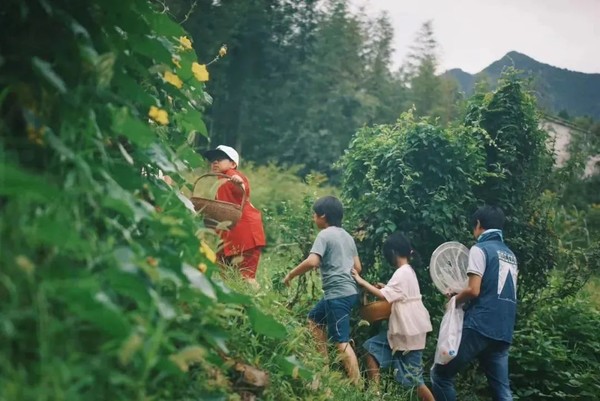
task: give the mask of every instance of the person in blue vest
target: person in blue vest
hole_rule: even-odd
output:
[[[478,360],[480,368],[485,373],[494,401],[513,401],[509,380],[508,355],[515,325],[517,301],[517,261],[515,255],[504,242],[502,229],[505,221],[505,215],[499,207],[486,205],[479,208],[472,217],[473,234],[478,242],[470,249],[468,268],[468,285],[463,291],[455,295],[456,305],[463,305],[465,312],[461,342],[456,357],[445,365],[435,364],[431,372],[432,389],[436,401],[455,401],[454,377],[474,360]]]

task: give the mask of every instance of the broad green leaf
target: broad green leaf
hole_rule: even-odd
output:
[[[182,147],[182,148],[178,153],[179,158],[185,161],[192,168],[197,168],[205,165],[206,161],[196,152],[187,145]]]
[[[24,229],[28,234],[30,240],[35,244],[41,244],[55,246],[64,251],[72,253],[72,256],[81,255],[91,250],[91,244],[84,238],[82,238],[81,233],[73,223],[71,214],[65,209],[57,209],[42,215],[37,216],[33,225]]]
[[[228,339],[227,333],[218,327],[208,325],[202,329],[202,336],[211,344],[219,348],[221,352],[226,353],[230,353],[226,343]]]
[[[34,71],[36,71],[61,93],[66,93],[67,89],[66,85],[62,78],[55,72],[50,63],[36,57],[32,57],[32,63]]]
[[[104,293],[97,291],[99,284],[93,283],[89,282],[78,282],[77,286],[73,285],[60,288],[55,295],[63,299],[68,308],[82,319],[93,324],[102,331],[116,338],[123,339],[129,335],[130,331],[130,326],[125,317],[125,314],[115,306],[109,298]]]
[[[138,82],[133,79],[122,71],[118,69],[115,72],[112,82],[115,86],[120,95],[129,99],[133,102],[138,103],[145,108],[149,108],[151,106],[156,104],[156,99],[147,93],[144,88],[141,87]]]
[[[166,152],[164,148],[155,143],[151,145],[147,151],[147,154],[150,158],[164,173],[168,173],[177,171],[177,166],[171,161]]]
[[[107,279],[111,284],[111,288],[118,293],[126,297],[129,297],[137,302],[138,308],[145,310],[150,303],[151,299],[144,281],[140,275],[118,271],[119,270],[113,269],[107,272]]]
[[[45,179],[40,176],[35,176],[15,166],[1,163],[0,166],[0,194],[8,196],[17,196],[21,199],[26,199],[28,198],[41,201],[57,197],[60,193],[59,189],[52,185]]]
[[[168,48],[165,47],[165,42],[158,40],[158,38],[145,35],[136,35],[131,37],[130,42],[133,51],[147,57],[152,60],[156,60],[160,63],[170,65],[172,64],[172,55]]]
[[[178,24],[171,19],[167,14],[159,13],[154,13],[146,17],[147,18],[150,26],[159,34],[169,37],[177,37],[186,35],[185,31],[180,24]]]
[[[125,107],[113,111],[113,129],[120,134],[126,137],[135,143],[141,146],[149,146],[156,138],[156,136],[148,124],[143,122],[137,118],[132,117]]]
[[[183,264],[182,270],[184,274],[188,279],[193,287],[199,290],[206,296],[212,299],[217,299],[215,291],[211,283],[206,276],[197,269],[188,264]]]
[[[199,132],[206,137],[208,133],[206,126],[202,118],[202,114],[198,111],[194,110],[187,110],[189,111],[180,113],[175,116],[176,119],[185,130],[190,131],[195,131]]]
[[[272,317],[263,313],[261,310],[254,306],[250,306],[246,308],[252,326],[255,331],[268,337],[281,339],[286,338],[287,334],[286,328]]]

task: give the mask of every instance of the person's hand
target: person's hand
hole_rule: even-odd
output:
[[[446,295],[447,301],[445,305],[445,311],[448,311],[450,308],[452,298],[457,294],[455,294],[447,293]]]
[[[230,180],[234,182],[235,183],[239,184],[243,184],[243,179],[238,175],[234,175],[230,177]]]
[[[447,301],[449,301],[453,296],[457,295],[456,293],[452,292],[447,292],[445,295]]]
[[[288,287],[290,286],[290,282],[292,279],[292,277],[290,277],[289,273],[284,277],[283,282],[283,284]]]
[[[353,278],[355,279],[355,281],[359,282],[359,283],[363,281],[359,273],[356,269],[352,269],[351,273]]]
[[[379,289],[381,289],[385,287],[385,284],[384,284],[380,282],[377,283],[373,285],[375,286],[375,287]]]

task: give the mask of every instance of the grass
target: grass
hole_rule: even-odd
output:
[[[330,362],[316,351],[316,345],[307,328],[305,316],[321,295],[320,280],[317,272],[309,274],[301,286],[298,296],[300,281],[296,279],[290,288],[282,286],[280,281],[286,271],[294,267],[295,262],[288,252],[265,252],[262,257],[257,277],[261,289],[256,290],[244,282],[234,273],[225,273],[225,280],[233,289],[251,295],[262,308],[287,327],[290,336],[283,341],[278,341],[248,337],[246,333],[249,328],[246,322],[236,325],[233,329],[232,338],[239,338],[240,342],[233,346],[232,354],[261,369],[269,371],[271,383],[261,396],[260,400],[339,400],[352,401],[375,400],[416,400],[417,395],[398,386],[390,376],[383,379],[379,396],[372,388],[357,389],[347,379],[334,350],[330,351]],[[277,367],[276,355],[295,355],[310,373],[308,378],[290,376]],[[354,335],[365,337],[367,329],[354,324]]]
[[[590,300],[597,310],[600,310],[600,276],[593,276],[584,287],[581,295],[586,297]]]

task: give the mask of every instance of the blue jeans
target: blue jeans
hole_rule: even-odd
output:
[[[393,368],[396,381],[406,388],[413,388],[423,384],[423,377],[422,350],[400,351],[393,352],[389,345],[387,337],[387,330],[375,336],[370,338],[363,344],[363,348],[378,362],[380,369],[385,369]]]
[[[478,359],[481,368],[486,376],[494,401],[513,401],[509,383],[508,364],[508,353],[510,344],[488,338],[474,330],[465,328],[462,333],[462,337],[457,356],[445,365],[435,364],[431,371],[432,391],[436,401],[456,401],[456,393],[454,387],[454,376],[467,367],[472,360]]]
[[[347,343],[350,339],[350,315],[353,308],[358,302],[358,294],[354,294],[349,296],[330,299],[321,299],[309,313],[308,318],[319,325],[327,325],[327,330],[329,339],[336,343]]]

